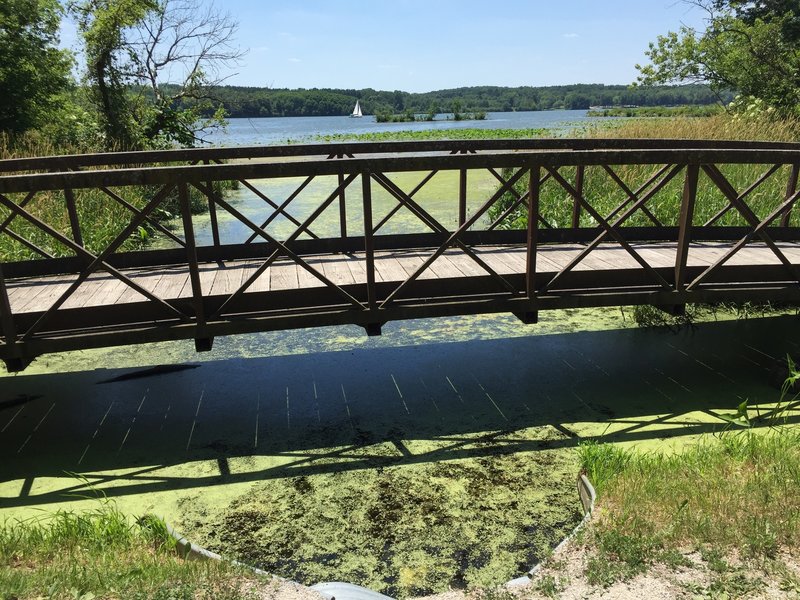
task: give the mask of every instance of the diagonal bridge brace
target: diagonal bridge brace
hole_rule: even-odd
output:
[[[529,198],[530,190],[523,194],[519,195],[513,187],[508,191],[515,197],[515,201],[507,208],[503,212],[487,229],[489,231],[496,229],[520,204]],[[503,185],[506,181],[493,167],[487,170]],[[536,221],[550,230],[555,228],[549,223],[539,214]],[[539,182],[540,187],[551,177],[550,173],[546,173]]]
[[[89,265],[79,274],[77,279],[70,286],[27,331],[21,338],[26,341],[35,334],[52,314],[63,304],[92,273],[101,268],[150,300],[162,306],[185,323],[191,319],[186,315],[162,299],[156,296],[106,262],[106,260],[130,235],[138,227],[157,205],[161,203],[174,186],[168,185],[163,187],[143,209],[134,218],[100,255],[95,255],[15,204],[2,194],[0,194],[0,203],[78,254],[82,255],[90,261]]]
[[[617,215],[631,201],[636,202],[639,195],[655,181],[670,169],[672,165],[667,164],[653,175],[650,179],[641,186],[634,192],[609,165],[602,165],[603,169],[628,197],[628,199],[620,204],[607,216],[607,221]],[[656,227],[663,227],[663,225],[647,207],[642,204],[640,209],[650,220]]]
[[[254,186],[245,180],[237,180],[274,209],[273,213],[261,224],[260,229],[264,230],[274,219],[281,215],[308,234],[313,239],[319,239],[319,236],[306,227],[286,210],[291,202],[314,180],[315,176],[311,175],[306,178],[284,201],[278,205]],[[253,242],[259,235],[254,232],[246,239],[245,244]]]
[[[211,319],[220,317],[228,306],[242,295],[270,266],[282,253],[322,282],[328,287],[334,290],[347,301],[360,309],[364,309],[364,305],[342,288],[334,283],[310,265],[286,245],[293,241],[337,198],[340,191],[348,186],[359,175],[354,173],[349,175],[294,233],[283,242],[278,240],[259,227],[218,195],[201,184],[195,183],[191,184],[203,193],[214,195],[216,203],[226,210],[256,234],[277,247],[267,259],[220,307]]]
[[[372,231],[373,235],[377,233],[404,205],[400,200],[397,205],[374,227]],[[433,170],[423,178],[421,182],[410,192],[406,196],[410,199],[431,180],[438,172],[438,170]],[[387,179],[389,177],[384,175]]]
[[[404,288],[415,280],[440,256],[450,247],[455,244],[464,233],[482,217],[484,213],[524,175],[527,170],[521,169],[513,176],[490,197],[478,210],[455,231],[448,238],[440,247],[435,250],[433,254],[424,261],[423,264],[393,291],[387,297],[379,306],[381,309],[392,303]]]
[[[432,229],[435,233],[448,233],[448,230],[431,215],[415,202],[410,196],[405,194],[401,189],[384,174],[373,174],[372,176],[383,187],[399,201],[401,206],[404,205],[427,226]],[[496,280],[513,295],[519,294],[515,287],[493,269],[468,246],[461,239],[457,239],[453,242],[491,276]]]
[[[564,274],[570,271],[601,242],[609,235],[615,239],[653,278],[663,288],[671,290],[672,286],[646,261],[640,256],[618,231],[618,226],[634,213],[677,174],[684,167],[675,165],[659,183],[644,196],[638,200],[620,217],[612,225],[597,212],[576,189],[559,174],[557,168],[545,167],[553,176],[553,177],[598,223],[605,230],[549,282],[544,291],[551,289],[553,284]]]
[[[52,254],[41,248],[29,240],[18,234],[9,227],[18,214],[12,212],[6,218],[0,226],[0,234],[4,233],[14,240],[40,255],[44,258],[55,258]],[[24,208],[36,195],[37,191],[30,191],[17,206]]]
[[[781,164],[774,165],[757,180],[738,196],[739,200],[743,201],[754,191],[782,166]],[[712,226],[728,212],[735,207],[730,201],[724,208],[719,211],[704,224],[705,227]]]
[[[794,193],[764,219],[760,221],[755,213],[742,201],[741,197],[717,167],[713,165],[703,165],[702,168],[727,198],[753,228],[751,232],[738,241],[721,257],[706,269],[693,281],[686,288],[687,292],[694,289],[709,275],[725,263],[745,246],[754,236],[758,236],[773,252],[796,282],[800,283],[800,275],[795,265],[791,263],[777,246],[774,241],[764,230],[788,208],[792,206],[800,197],[800,190]]]

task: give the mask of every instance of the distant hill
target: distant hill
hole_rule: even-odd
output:
[[[279,89],[227,86],[218,87],[214,92],[217,102],[225,107],[230,117],[321,116],[348,115],[352,110],[358,99],[365,114],[373,114],[379,111],[397,113],[408,111],[416,113],[451,112],[455,102],[459,103],[461,110],[490,112],[565,109],[587,109],[591,106],[652,106],[707,105],[719,100],[708,87],[700,85],[651,87],[630,87],[622,85],[577,84],[561,86],[537,87],[507,87],[489,86],[467,87],[420,93],[412,93],[401,91],[380,91],[372,89]]]

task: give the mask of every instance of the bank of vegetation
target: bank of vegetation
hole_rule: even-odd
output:
[[[583,575],[589,584],[603,588],[658,568],[666,580],[675,572],[705,572],[704,585],[687,576],[674,578],[686,593],[731,598],[760,596],[768,586],[792,596],[800,592],[800,576],[795,552],[800,542],[800,500],[795,492],[800,482],[800,432],[791,424],[800,394],[796,393],[800,375],[789,358],[789,376],[773,409],[760,414],[743,403],[736,411],[721,415],[729,424],[720,434],[705,436],[678,453],[648,452],[606,444],[585,444],[579,448],[583,468],[594,483],[599,496],[596,517],[581,543],[587,546],[588,557]],[[558,578],[551,575],[548,584],[557,586]]]
[[[264,578],[225,562],[195,562],[180,558],[163,522],[149,517],[135,522],[119,511],[111,502],[99,502],[96,509],[82,512],[60,511],[45,518],[20,521],[8,520],[0,524],[0,600],[24,600],[44,598],[78,600],[91,600],[97,598],[124,598],[128,600],[226,600],[271,597],[253,592],[255,585],[267,590],[275,586]]]
[[[575,109],[588,109],[592,106],[612,106],[635,105],[640,106],[707,105],[730,101],[733,97],[730,92],[716,93],[703,84],[636,87],[621,85],[577,84],[561,86],[522,86],[518,87],[480,86],[456,88],[420,93],[366,89],[293,89],[220,86],[213,91],[218,106],[222,106],[230,117],[331,116],[350,114],[357,99],[366,114],[405,114],[407,110],[420,115],[448,112],[455,101],[459,103],[467,113]]]
[[[708,105],[665,106],[645,107],[614,107],[592,108],[587,112],[587,116],[594,117],[623,117],[627,118],[656,117],[664,118],[677,117],[704,117],[716,115],[724,111],[723,105],[715,104]]]

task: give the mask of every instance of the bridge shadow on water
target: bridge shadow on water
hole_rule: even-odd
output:
[[[709,323],[678,332],[637,329],[550,335],[204,362],[193,368],[157,371],[101,370],[45,375],[24,375],[0,379],[0,507],[11,508],[60,503],[98,491],[109,497],[205,488],[275,478],[572,447],[587,439],[647,443],[721,430],[725,423],[717,417],[748,398],[751,406],[776,403],[780,392],[769,383],[770,371],[783,355],[800,351],[800,318],[781,317],[737,322]],[[800,414],[790,413],[789,420],[797,423]]]

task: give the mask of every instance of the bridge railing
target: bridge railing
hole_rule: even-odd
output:
[[[750,287],[781,282],[787,290],[800,283],[797,263],[788,257],[778,242],[800,240],[797,211],[800,144],[777,143],[644,140],[563,140],[559,139],[304,145],[280,147],[203,149],[0,160],[0,248],[5,255],[0,273],[0,320],[7,356],[12,346],[36,346],[42,339],[80,327],[74,298],[88,292],[99,272],[114,278],[148,308],[129,316],[131,303],[104,307],[102,320],[84,322],[101,330],[129,322],[147,322],[163,328],[191,327],[193,338],[212,338],[215,324],[277,315],[290,326],[346,321],[362,324],[374,331],[387,320],[435,313],[510,310],[532,321],[540,304],[548,298],[608,294],[621,285],[604,272],[582,273],[579,286],[575,277],[578,266],[592,260],[596,249],[614,244],[639,266],[626,303],[657,296],[662,304],[683,304],[690,293],[710,298],[732,282],[720,272],[752,242],[770,249],[776,266],[770,272],[737,270],[736,283]],[[262,301],[264,275],[286,261],[317,282],[300,300],[286,289],[284,305]],[[455,250],[467,256],[481,284],[459,288],[448,276],[424,282],[440,257]],[[21,279],[64,276],[52,298],[32,311],[10,291]],[[237,286],[215,295],[203,264],[252,261]],[[385,251],[413,248],[425,249],[418,261],[387,282],[375,266]],[[481,252],[482,247],[525,245],[525,268],[504,273]],[[354,253],[364,278],[340,280],[326,271],[316,257],[333,253]],[[538,249],[548,244],[577,245],[578,250],[566,264],[542,277],[537,264]],[[728,241],[713,264],[703,268],[688,266],[689,245],[702,241]],[[166,266],[189,275],[185,293],[147,281],[142,271]],[[668,271],[650,263],[640,244],[674,243],[676,260]],[[121,224],[98,234],[97,215]],[[156,234],[159,242],[142,248],[138,241]],[[39,348],[59,346],[51,339]]]

